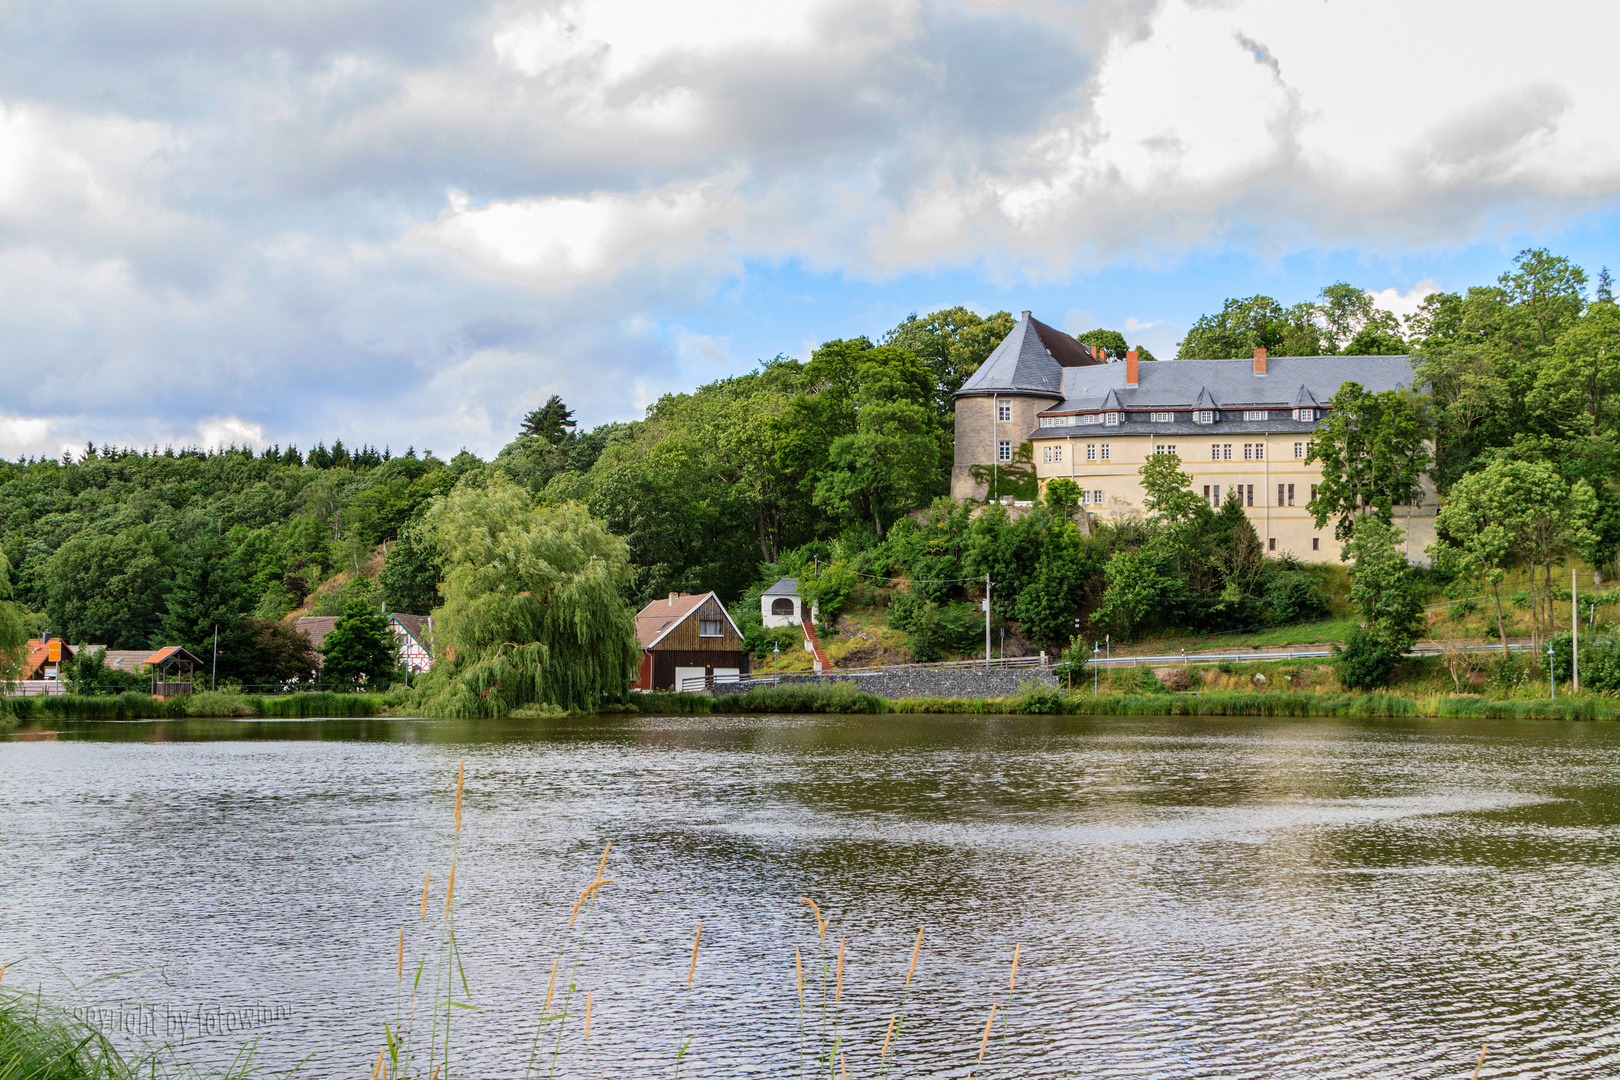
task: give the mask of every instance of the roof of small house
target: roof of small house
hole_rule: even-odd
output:
[[[390,619],[398,625],[419,645],[427,648],[427,638],[432,629],[432,620],[430,616],[425,616],[395,612],[390,614]]]
[[[667,599],[655,600],[646,605],[636,616],[636,628],[642,649],[652,649],[667,634],[701,607],[705,601],[712,597],[735,633],[741,638],[741,633],[713,591],[700,594],[673,594]]]
[[[138,672],[143,668],[151,654],[150,650],[109,650],[104,651],[103,662],[106,667],[123,671]]]
[[[1064,376],[1069,370],[1106,366],[1106,355],[1081,344],[1074,338],[1033,318],[1029,312],[1023,312],[1013,329],[958,391],[956,396],[1015,391],[1044,393],[1062,397]]]
[[[73,649],[58,637],[47,640],[39,639],[30,639],[27,644],[28,653],[24,668],[24,673],[31,673],[38,670],[43,664],[53,662],[59,663],[73,658]]]
[[[797,579],[784,577],[779,579],[761,594],[768,596],[798,596]]]
[[[315,651],[320,652],[326,636],[330,633],[338,620],[339,616],[303,616],[298,619],[295,625],[296,629],[308,637]]]

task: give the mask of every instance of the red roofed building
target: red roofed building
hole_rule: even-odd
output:
[[[54,680],[58,678],[61,666],[73,659],[74,653],[62,638],[48,638],[41,639],[30,639],[27,644],[27,653],[18,680]]]
[[[643,653],[638,677],[632,688],[643,690],[682,690],[682,681],[701,677],[727,681],[749,672],[749,657],[740,632],[714,592],[700,594],[669,594],[669,598],[652,601],[637,614],[636,625]]]

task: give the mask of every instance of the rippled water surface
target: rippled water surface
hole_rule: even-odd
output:
[[[800,1035],[793,952],[821,956],[807,895],[827,914],[829,950],[844,938],[843,1047],[851,1076],[880,1076],[875,1059],[901,994],[918,926],[926,929],[890,1076],[966,1076],[975,1063],[991,1002],[1002,1002],[981,1077],[1468,1077],[1483,1041],[1491,1044],[1482,1076],[1610,1078],[1620,1072],[1620,873],[1620,725],[1027,718],[710,718],[506,722],[485,726],[419,721],[73,724],[0,738],[0,960],[12,960],[4,982],[33,981],[87,1009],[123,1043],[169,1041],[187,1062],[221,1063],[255,1037],[259,1062],[316,1076],[368,1075],[394,1004],[398,929],[415,945],[423,871],[434,871],[427,925],[436,928],[451,854],[454,769],[465,758],[467,780],[456,877],[457,923],[474,1010],[457,1010],[451,1041],[462,1077],[522,1076],[563,924],[610,839],[609,878],[588,926],[576,983],[593,991],[591,1075],[669,1075],[686,1024],[685,1076],[798,1076]],[[568,1036],[556,1074],[582,1076],[580,1045]],[[684,986],[698,920],[704,938],[689,1001]],[[820,983],[812,980],[806,1026],[816,1035]],[[1018,988],[1006,988],[1014,944],[1022,946]]]

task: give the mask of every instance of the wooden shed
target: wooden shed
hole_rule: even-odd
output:
[[[671,593],[667,600],[653,600],[637,614],[636,623],[643,655],[634,690],[680,690],[682,680],[708,676],[721,682],[749,672],[749,657],[740,632],[714,592],[702,594]]]

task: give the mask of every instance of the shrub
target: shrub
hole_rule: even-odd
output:
[[[1108,674],[1108,687],[1111,692],[1133,694],[1153,694],[1167,692],[1167,688],[1149,667],[1118,668]]]
[[[833,683],[789,683],[752,689],[740,695],[714,700],[718,708],[749,712],[829,713],[880,713],[886,711],[883,699],[860,691],[853,680],[846,680]]]
[[[1348,689],[1369,690],[1386,685],[1405,650],[1400,644],[1389,640],[1358,626],[1347,633],[1343,644],[1333,646],[1334,672],[1340,683]]]
[[[1007,700],[1007,710],[1011,713],[1021,715],[1038,715],[1061,714],[1067,712],[1069,697],[1062,690],[1032,681],[1022,683],[1018,694]]]
[[[1289,623],[1324,618],[1329,614],[1329,599],[1316,576],[1300,570],[1283,570],[1270,575],[1263,597],[1267,619],[1274,623]]]

